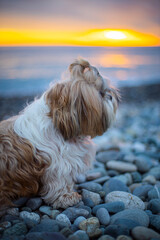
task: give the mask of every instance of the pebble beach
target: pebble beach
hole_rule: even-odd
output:
[[[65,209],[53,209],[52,206],[47,206],[39,196],[35,196],[31,198],[23,198],[19,199],[15,202],[16,206],[0,212],[0,239],[5,240],[88,240],[96,239],[101,240],[156,240],[160,239],[160,103],[159,96],[153,93],[153,96],[148,99],[144,98],[139,101],[135,101],[139,97],[132,92],[132,100],[126,93],[127,99],[120,104],[115,123],[103,136],[95,138],[94,141],[97,149],[96,158],[92,168],[84,175],[79,176],[75,185],[75,190],[79,192],[82,196],[82,201],[76,205]],[[8,99],[6,100],[1,98],[1,120],[18,113],[23,108],[27,98]],[[32,99],[28,97],[28,102]]]

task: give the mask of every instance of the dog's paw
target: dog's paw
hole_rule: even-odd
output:
[[[53,208],[64,208],[64,209],[71,206],[75,205],[81,201],[82,200],[82,196],[76,192],[71,192],[73,193],[68,193],[61,196],[53,203]]]

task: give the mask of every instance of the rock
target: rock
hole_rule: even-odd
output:
[[[41,205],[42,203],[42,199],[39,197],[35,197],[37,198],[31,198],[27,201],[26,206],[32,209],[33,210],[34,210],[38,209]]]
[[[139,198],[135,196],[130,193],[128,193],[120,191],[115,191],[113,192],[112,192],[107,195],[106,194],[105,202],[114,202],[119,200],[120,201],[124,203],[126,209],[134,209],[136,208],[144,210],[145,209],[145,205],[143,201]]]
[[[131,174],[133,182],[134,183],[138,183],[142,181],[142,177],[140,173],[138,172],[132,172]]]
[[[17,200],[13,201],[13,202],[17,207],[21,207],[25,205],[25,204],[29,198],[27,197],[22,197]]]
[[[121,158],[121,154],[117,151],[107,151],[103,152],[99,152],[96,156],[96,160],[100,162],[105,163],[111,160],[119,160],[117,159]]]
[[[126,186],[128,181],[128,180],[126,176],[123,174],[124,175],[119,175],[112,178],[113,181],[113,179],[116,180],[123,182]]]
[[[116,213],[124,210],[125,208],[125,207],[124,203],[119,201],[114,201],[116,202],[111,202],[103,204],[98,205],[93,208],[93,214],[96,214],[96,211],[100,208],[104,208],[108,210],[108,212],[112,213]]]
[[[132,172],[137,171],[137,169],[136,165],[132,164],[133,163],[128,163],[120,161],[113,161],[115,160],[107,162],[106,166],[107,166],[108,169],[118,170],[116,171],[124,173],[127,172]]]
[[[1,218],[1,221],[6,221],[13,222],[15,220],[20,220],[20,218],[18,216],[8,215],[9,214],[5,215]]]
[[[77,231],[72,235],[75,236],[80,240],[89,240],[89,238],[86,232],[82,230],[79,230]]]
[[[119,173],[117,171],[113,170],[108,170],[107,173],[110,177],[114,177],[119,175]]]
[[[100,223],[103,225],[108,225],[110,221],[110,216],[107,210],[108,209],[103,208],[99,208],[98,210],[97,208],[96,215],[97,219],[98,218]]]
[[[150,200],[147,206],[147,209],[152,211],[153,214],[157,214],[160,213],[160,199],[153,199],[151,200]]]
[[[120,218],[118,219],[117,219],[112,223],[113,225],[124,226],[129,230],[133,229],[134,227],[139,226],[139,223],[135,221],[128,219],[124,219]]]
[[[75,219],[74,224],[77,228],[79,228],[79,224],[83,221],[87,219],[86,218],[82,216],[79,216],[79,217]]]
[[[39,209],[40,212],[48,215],[49,216],[53,215],[52,214],[52,211],[50,206],[41,206]]]
[[[160,234],[159,234],[153,230],[142,226],[138,226],[133,229],[132,230],[132,235],[135,240],[143,240],[141,239],[145,240],[156,239],[160,239]]]
[[[60,213],[60,211],[58,210],[51,210],[51,216],[49,216],[53,219],[56,219],[57,215],[61,214]]]
[[[26,221],[29,220],[35,222],[37,225],[40,221],[40,217],[37,213],[31,212],[33,213],[30,213],[26,211],[22,211],[21,213],[20,211],[20,218],[25,221],[26,219]]]
[[[56,220],[46,219],[44,220],[42,220],[41,223],[35,226],[31,229],[30,228],[30,232],[59,232],[59,228],[58,224]]]
[[[127,219],[132,220],[136,222],[140,225],[146,227],[148,227],[149,223],[149,218],[147,214],[145,213],[147,212],[145,212],[140,209],[128,209],[124,210],[115,214],[112,216],[111,217],[111,224],[116,220],[120,218],[123,219]]]
[[[69,227],[64,227],[60,232],[61,234],[67,238],[74,233],[73,232]]]
[[[132,194],[134,190],[135,189],[140,186],[142,186],[142,184],[140,183],[135,183],[131,185],[130,184],[129,188],[131,192]]]
[[[25,236],[25,240],[66,240],[66,239],[63,235],[59,233],[49,232],[41,232],[43,233],[39,232],[31,232],[33,233],[29,233]]]
[[[160,215],[151,215],[150,218],[150,225],[156,229],[156,230],[160,232]]]
[[[160,198],[160,187],[157,187],[155,184],[154,188],[151,189],[148,193],[148,198],[149,200],[154,199]]]
[[[85,182],[86,180],[86,176],[84,174],[80,174],[77,176],[76,183],[80,184]]]
[[[124,235],[120,235],[115,239],[118,240],[132,240],[132,238],[128,236]]]
[[[155,177],[157,179],[155,180],[160,180],[160,166],[158,166],[151,168],[151,169],[147,174],[147,175],[151,175]]]
[[[19,209],[17,208],[11,208],[7,209],[6,213],[10,215],[17,216],[19,216]]]
[[[127,186],[122,182],[116,179],[113,179],[113,178],[109,180],[105,183],[104,182],[103,189],[105,192],[107,194],[113,191],[119,191],[128,192],[129,190]]]
[[[97,239],[100,240],[115,240],[115,238],[114,238],[109,235],[104,235],[99,238]]]
[[[154,187],[152,185],[146,184],[147,185],[143,185],[136,188],[135,189],[133,192],[133,196],[134,195],[140,198],[144,199],[148,196],[148,192]]]
[[[154,176],[150,175],[147,175],[149,176],[144,177],[142,181],[145,182],[149,183],[150,184],[155,185],[156,184],[156,180]]]
[[[129,235],[129,230],[124,226],[112,225],[108,225],[110,226],[107,226],[105,230],[105,234],[111,235],[111,236],[116,238],[117,236],[122,235]]]
[[[10,227],[11,227],[11,223],[9,221],[5,221],[5,222],[0,223],[0,228],[2,228],[6,229]]]
[[[100,231],[99,226],[100,226],[98,218],[94,217],[90,217],[92,218],[89,218],[83,221],[79,224],[79,228],[87,233],[89,237],[98,237],[101,233],[101,229]]]
[[[28,231],[25,223],[23,222],[19,223],[18,223],[11,227],[5,230],[3,234],[3,237],[7,237],[9,238],[11,236],[16,236],[25,235],[27,232]]]
[[[132,150],[138,152],[144,152],[146,148],[144,144],[140,142],[135,142],[132,146]]]
[[[26,211],[30,213],[32,212],[31,208],[27,207],[23,207],[22,206],[21,211]]]
[[[98,192],[102,191],[102,186],[100,184],[93,182],[88,182],[80,184],[78,186],[79,189],[85,189],[89,191],[95,192],[96,193],[100,193]]]
[[[93,182],[101,184],[105,182],[111,178],[108,176],[104,176],[99,178],[98,178],[94,180],[93,181]]]
[[[70,207],[68,208],[62,212],[64,214],[68,217],[71,222],[73,222],[77,217],[82,216],[86,218],[89,216],[89,212],[85,209],[81,208]]]
[[[139,172],[144,173],[149,171],[152,166],[152,163],[148,157],[144,156],[139,156],[138,158],[137,156],[135,163]]]
[[[71,223],[68,217],[64,214],[60,214],[56,217],[56,221],[60,224],[61,224],[66,227],[70,227],[71,225]]]
[[[85,189],[82,189],[82,199],[84,203],[84,205],[87,201],[85,200],[91,200],[91,203],[90,204],[86,204],[87,206],[92,207],[99,204],[101,202],[101,198],[99,194],[97,193],[92,192]]]
[[[101,172],[90,172],[92,173],[87,173],[86,176],[86,180],[89,181],[94,180],[101,177],[102,173],[101,175]]]

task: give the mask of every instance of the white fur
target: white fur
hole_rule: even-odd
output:
[[[18,117],[15,122],[14,127],[14,131],[21,137],[26,139],[33,145],[34,149],[34,157],[38,154],[42,155],[44,160],[45,161],[50,163],[50,166],[48,167],[42,180],[44,186],[41,193],[45,200],[49,203],[53,203],[61,195],[71,193],[73,189],[73,183],[76,179],[77,174],[82,173],[91,166],[91,162],[95,159],[95,152],[93,144],[89,137],[80,137],[74,140],[70,141],[65,141],[61,134],[54,128],[52,120],[47,114],[48,114],[50,110],[46,102],[44,93],[40,99],[36,100],[23,111]],[[70,189],[67,187],[70,186]]]

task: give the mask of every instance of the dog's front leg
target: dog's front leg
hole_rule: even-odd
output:
[[[76,191],[75,193],[73,189],[74,185],[73,181],[69,175],[66,179],[63,175],[61,178],[55,177],[54,178],[52,174],[52,178],[47,177],[47,173],[45,177],[43,183],[44,181],[43,187],[41,193],[42,197],[46,203],[51,205],[55,208],[66,208],[70,206],[72,206],[78,203],[81,199],[81,195],[79,195]]]

